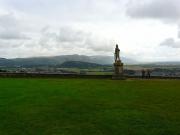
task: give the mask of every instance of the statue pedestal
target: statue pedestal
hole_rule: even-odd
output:
[[[114,73],[112,77],[112,79],[124,79],[123,74],[123,63],[119,60],[115,62],[114,65]]]

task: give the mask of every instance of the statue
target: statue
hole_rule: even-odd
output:
[[[112,77],[114,79],[124,79],[123,74],[123,63],[121,62],[120,55],[120,49],[118,48],[118,44],[116,44],[116,46],[114,56],[114,61],[115,59],[114,66],[114,73]]]
[[[115,58],[115,62],[120,61],[120,55],[119,57],[120,53],[120,49],[118,48],[118,44],[116,44],[115,52],[114,56]]]

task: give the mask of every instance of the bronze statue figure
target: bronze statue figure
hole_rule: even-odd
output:
[[[116,44],[115,52],[114,55],[114,59],[115,61],[113,65],[114,65],[114,73],[112,77],[112,79],[123,79],[124,78],[123,75],[123,63],[121,62],[120,55],[120,50],[118,46],[118,44]]]
[[[118,44],[116,44],[115,53],[114,54],[115,62],[120,61],[120,49],[118,48]]]

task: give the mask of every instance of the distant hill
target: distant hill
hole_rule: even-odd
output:
[[[96,55],[98,56],[89,56],[94,63],[103,64],[112,64],[114,61],[114,57],[112,56],[100,56]],[[136,61],[136,60],[124,57],[121,57],[122,62],[125,64],[135,64],[140,63]]]
[[[76,55],[62,55],[60,56],[42,57],[23,58],[19,58],[11,59],[0,58],[0,67],[26,67],[43,66],[54,66],[59,65],[65,62],[70,61],[74,61],[85,62],[94,63],[102,65],[110,65],[112,64],[114,60],[113,56],[94,56]],[[126,64],[131,64],[138,63],[134,60],[130,59],[122,57],[122,61]]]
[[[0,58],[0,66],[10,66],[14,65],[14,61],[10,59]]]
[[[86,62],[76,61],[69,61],[62,63],[60,66],[60,67],[65,68],[94,68],[100,67],[104,66],[99,64]]]
[[[176,61],[171,61],[163,62],[165,61],[161,62],[154,62],[144,63],[138,64],[139,66],[152,68],[161,67],[175,67],[180,68],[180,62]]]
[[[168,61],[164,62],[155,62],[150,64],[157,65],[180,65],[180,60],[179,62],[177,61]]]
[[[113,56],[94,56],[76,55],[62,55],[60,56],[42,57],[23,58],[8,59],[4,58],[0,58],[0,67],[30,67],[49,66],[58,66],[64,63],[65,62],[69,62],[76,61],[80,63],[76,63],[77,68],[79,65],[77,64],[84,64],[79,62],[95,63],[93,64],[104,65],[112,65],[114,61],[114,60]],[[138,62],[135,60],[124,57],[122,57],[122,62],[127,65],[136,65],[157,66],[157,65],[162,66],[171,66],[175,65],[180,66],[180,62],[176,61],[172,62],[166,61],[168,62],[156,62],[142,63]]]

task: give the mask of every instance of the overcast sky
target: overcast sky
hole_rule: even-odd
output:
[[[94,55],[113,55],[114,48],[116,43],[119,44],[121,51],[121,56],[131,58],[140,61],[180,61],[180,0],[0,0],[0,57],[10,58],[21,57],[44,56],[50,56],[71,54]]]

